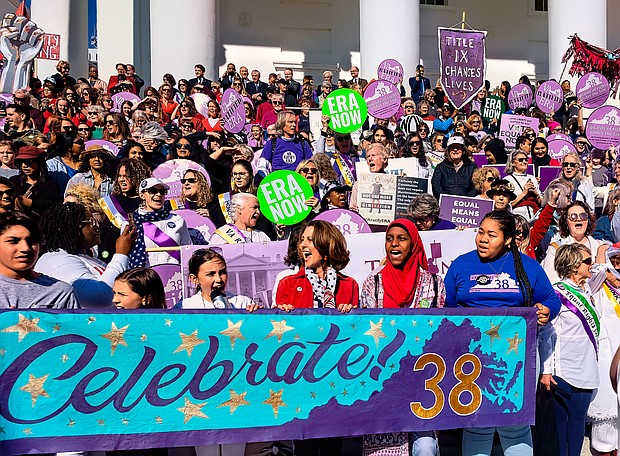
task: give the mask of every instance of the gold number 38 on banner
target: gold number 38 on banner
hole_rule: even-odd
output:
[[[454,412],[462,416],[470,415],[480,408],[482,401],[481,389],[475,382],[481,374],[482,366],[480,359],[476,356],[468,353],[461,356],[456,361],[453,368],[454,375],[458,382],[451,390],[448,397],[449,405]],[[434,404],[428,408],[424,407],[421,402],[415,401],[410,403],[411,412],[418,417],[424,419],[431,419],[435,417],[443,410],[445,402],[445,395],[439,385],[445,376],[446,370],[446,363],[442,357],[434,353],[427,353],[418,358],[413,368],[414,372],[422,370],[429,364],[433,364],[436,368],[436,374],[425,382],[425,390],[430,391],[435,397]],[[461,394],[467,391],[471,396],[470,402],[466,404],[461,402]],[[464,364],[472,364],[472,371],[466,374],[463,370]]]

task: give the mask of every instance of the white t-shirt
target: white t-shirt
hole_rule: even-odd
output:
[[[184,309],[225,309],[225,307],[219,303],[215,303],[205,300],[200,291],[193,296],[182,300],[176,307]],[[228,301],[234,309],[243,309],[255,303],[252,299],[243,295],[233,295],[232,293],[226,292],[226,297]]]

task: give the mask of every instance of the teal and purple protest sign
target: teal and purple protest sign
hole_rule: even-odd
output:
[[[484,85],[484,80],[486,69],[485,41],[486,31],[464,30],[438,27],[441,83],[450,102],[458,109],[462,107],[470,101]]]
[[[603,105],[608,99],[610,92],[610,85],[607,79],[601,73],[591,72],[582,76],[578,81],[576,87],[576,95],[578,99],[582,101],[585,108],[596,108]]]
[[[35,452],[90,451],[189,446],[222,443],[300,439],[449,428],[530,424],[534,422],[536,326],[535,308],[502,309],[358,310],[344,316],[328,310],[296,310],[289,314],[270,311],[253,313],[234,311],[143,311],[75,312],[9,310],[0,313],[0,453],[5,456]]]

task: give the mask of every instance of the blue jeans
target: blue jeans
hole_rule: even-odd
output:
[[[592,396],[593,390],[577,388],[572,386],[559,377],[553,376],[558,385],[552,385],[552,392],[560,452],[561,455],[574,456],[580,456],[585,432],[585,423],[586,415]]]
[[[487,456],[491,454],[495,430],[499,434],[501,443],[505,456],[533,456],[533,449],[531,431],[529,425],[518,425],[516,426],[508,426],[477,428],[465,428],[463,433],[462,452],[463,456]]]

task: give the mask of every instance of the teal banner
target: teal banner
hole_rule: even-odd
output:
[[[326,310],[296,310],[289,314],[271,311],[243,312],[152,311],[68,312],[8,310],[0,313],[0,455],[48,452],[129,449],[326,437],[478,426],[530,424],[534,421],[536,322],[534,309],[463,310],[459,309],[405,309],[376,311],[359,310],[345,316]]]

